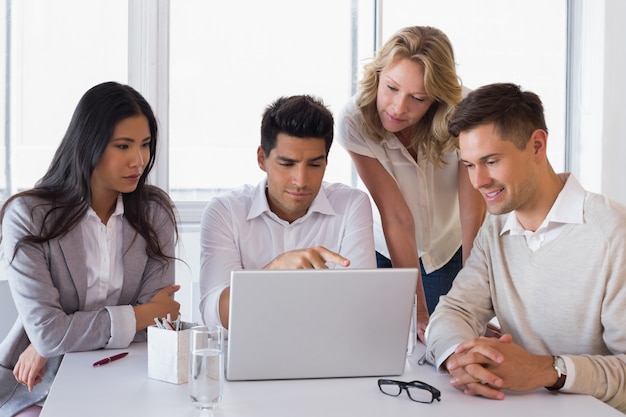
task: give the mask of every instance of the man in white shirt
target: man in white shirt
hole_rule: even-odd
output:
[[[604,196],[585,191],[572,175],[555,173],[547,158],[547,130],[539,97],[512,84],[492,84],[474,91],[458,105],[449,127],[452,135],[458,137],[461,160],[469,171],[470,181],[485,199],[489,213],[475,240],[471,254],[456,279],[450,292],[441,298],[427,329],[427,359],[451,375],[450,383],[468,394],[504,400],[506,391],[528,391],[543,387],[549,390],[591,395],[626,413],[626,328],[623,323],[626,303],[626,208]],[[487,324],[495,315],[501,326],[502,336],[481,337]]]
[[[291,269],[314,268],[376,268],[371,207],[368,196],[363,192],[345,185],[324,183],[323,178],[333,137],[333,115],[319,100],[306,96],[281,97],[265,109],[261,127],[261,143],[257,151],[258,166],[268,175],[256,187],[249,185],[213,199],[206,207],[201,222],[201,263],[200,284],[201,294],[200,309],[205,323],[210,326],[221,325],[228,327],[230,292],[229,287],[231,271],[245,269]]]

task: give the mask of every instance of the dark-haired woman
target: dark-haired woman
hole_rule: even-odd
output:
[[[155,117],[147,101],[131,87],[109,81],[87,90],[78,104],[66,133],[47,172],[34,188],[19,193],[8,199],[0,212],[2,258],[19,317],[0,347],[0,416],[37,415],[50,387],[63,354],[67,352],[123,348],[135,341],[145,340],[147,328],[155,318],[170,314],[177,318],[180,305],[171,297],[178,288],[174,283],[174,248],[177,235],[173,205],[165,192],[145,182],[154,163],[157,146],[157,126]]]

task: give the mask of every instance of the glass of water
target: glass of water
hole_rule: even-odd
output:
[[[190,332],[190,363],[188,386],[189,392],[192,402],[197,408],[204,409],[213,409],[218,406],[221,401],[224,381],[224,339],[225,329],[220,327],[212,328],[208,328],[205,326],[194,326]]]

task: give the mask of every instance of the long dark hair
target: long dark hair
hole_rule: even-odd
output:
[[[90,88],[79,101],[66,132],[45,175],[35,184],[34,188],[15,194],[7,200],[0,211],[0,223],[3,219],[7,206],[16,198],[24,196],[36,197],[43,200],[40,206],[50,207],[44,217],[38,234],[25,236],[18,241],[14,254],[22,244],[27,242],[40,244],[52,239],[60,237],[73,228],[81,221],[90,205],[92,196],[90,186],[91,176],[113,134],[117,124],[128,117],[143,115],[148,119],[151,138],[150,145],[150,155],[136,189],[132,193],[123,193],[124,211],[124,219],[146,240],[148,256],[165,260],[171,258],[161,250],[157,234],[150,221],[147,202],[152,201],[165,208],[176,230],[176,220],[172,202],[167,194],[159,188],[146,184],[146,179],[154,164],[157,145],[157,121],[150,106],[143,96],[131,87],[114,82],[106,82]]]

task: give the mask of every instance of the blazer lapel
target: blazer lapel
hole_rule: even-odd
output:
[[[70,230],[69,232],[59,239],[59,244],[72,280],[76,288],[79,301],[79,305],[81,309],[85,307],[87,288],[87,281],[85,278],[87,275],[87,267],[85,263],[86,253],[83,241],[82,228],[78,226]]]
[[[133,304],[138,296],[139,290],[141,287],[139,284],[142,280],[147,258],[145,241],[128,222],[124,218],[123,223],[123,254],[124,276],[123,284],[120,296],[120,304]]]

